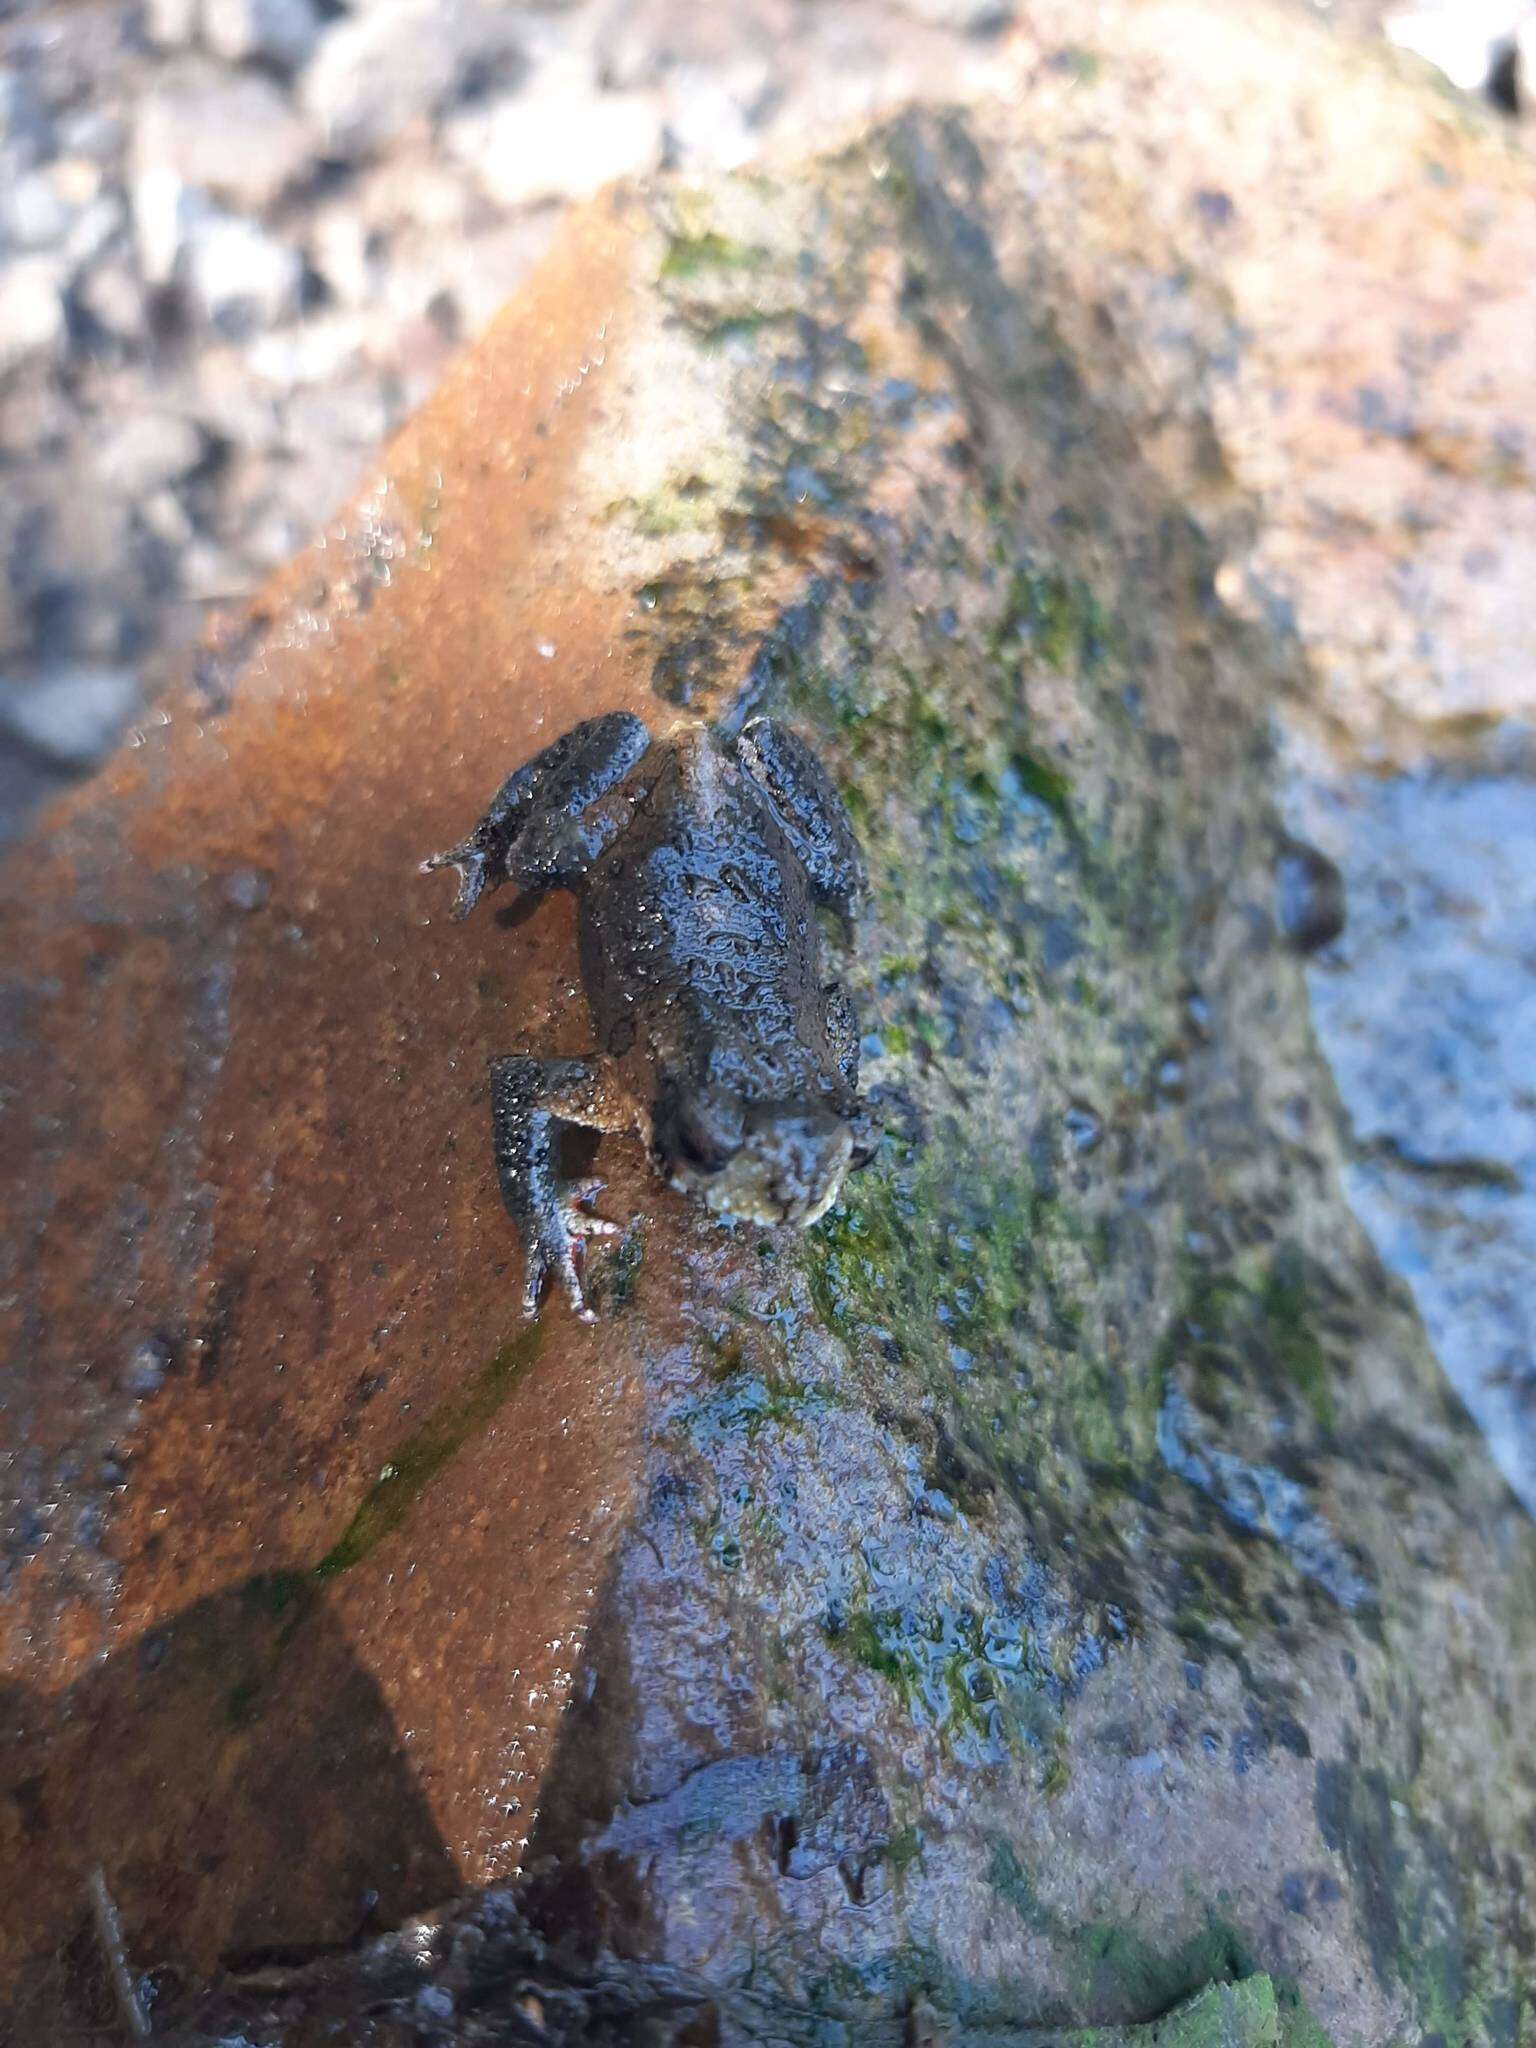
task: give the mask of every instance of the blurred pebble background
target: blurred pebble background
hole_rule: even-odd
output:
[[[209,606],[240,601],[326,521],[390,431],[435,383],[450,353],[483,326],[546,246],[562,208],[624,173],[723,168],[909,98],[961,96],[982,86],[997,40],[1020,9],[1006,0],[596,0],[538,7],[456,0],[76,0],[0,14],[0,842],[43,800],[96,763],[144,707]],[[1459,89],[1489,92],[1514,114],[1536,69],[1536,10],[1512,0],[1383,11],[1372,0],[1296,1],[1352,30],[1380,31],[1439,67]]]

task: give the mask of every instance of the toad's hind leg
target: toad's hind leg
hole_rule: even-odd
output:
[[[866,885],[864,863],[848,814],[829,776],[810,749],[792,730],[767,717],[749,721],[736,743],[737,756],[747,774],[764,793],[781,828],[803,866],[817,901],[829,906],[849,925]]]
[[[424,872],[447,866],[457,868],[461,881],[451,915],[458,920],[467,915],[482,894],[511,877],[525,888],[547,888],[576,880],[624,827],[631,807],[611,797],[649,748],[649,734],[641,720],[628,712],[613,712],[579,723],[513,774],[498,791],[480,822],[463,842],[422,862]]]
[[[601,1182],[563,1183],[559,1177],[558,1142],[562,1124],[612,1132],[632,1126],[634,1114],[621,1102],[606,1063],[597,1059],[545,1059],[508,1055],[490,1061],[494,1153],[503,1202],[522,1238],[526,1260],[524,1312],[535,1316],[546,1275],[557,1274],[577,1315],[584,1321],[595,1320],[585,1302],[575,1256],[576,1244],[585,1237],[617,1234],[617,1226],[587,1214],[579,1205],[600,1190]]]
[[[851,1099],[847,1117],[853,1136],[852,1165],[856,1168],[867,1163],[878,1151],[883,1129],[877,1111],[858,1091],[860,1048],[856,1017],[851,1000],[842,985],[833,981],[823,990],[825,1034]]]

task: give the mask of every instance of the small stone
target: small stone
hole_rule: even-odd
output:
[[[122,199],[116,192],[103,194],[81,209],[74,217],[64,241],[63,254],[71,276],[78,279],[79,273],[97,261],[118,237],[126,225],[127,213]]]
[[[666,89],[666,135],[668,164],[684,168],[735,169],[748,161],[759,150],[758,123],[774,101],[774,86],[770,67],[763,63],[723,68],[691,65],[678,65],[668,74]]]
[[[130,198],[135,245],[141,277],[152,288],[170,284],[190,235],[213,211],[207,195],[187,186],[175,171],[164,165],[152,165],[137,172],[130,181]]]
[[[1154,1077],[1154,1091],[1162,1101],[1173,1102],[1184,1100],[1186,1078],[1184,1064],[1178,1058],[1169,1057],[1160,1062]]]
[[[1006,25],[1012,18],[1015,10],[1010,0],[900,0],[904,11],[935,26],[972,34],[989,33]]]
[[[230,603],[248,594],[256,580],[256,571],[235,553],[202,536],[196,536],[183,554],[180,565],[182,593],[194,603]]]
[[[97,457],[98,472],[110,486],[132,497],[146,497],[165,486],[180,481],[199,465],[205,454],[204,436],[194,422],[171,413],[146,412],[130,418],[108,436]]]
[[[389,6],[341,20],[326,31],[301,81],[301,100],[322,133],[327,151],[347,159],[372,155],[414,125],[433,121],[451,102],[469,67],[487,60],[497,43],[510,46],[510,29],[466,7],[441,7],[408,0],[408,4]]]
[[[231,338],[244,338],[294,315],[299,307],[304,269],[298,252],[255,223],[235,216],[214,214],[196,226],[183,252],[182,269],[192,299],[212,325]]]
[[[1334,942],[1343,932],[1346,921],[1346,897],[1343,877],[1335,863],[1315,847],[1290,838],[1284,844],[1276,868],[1277,919],[1286,937],[1301,953],[1310,954]]]
[[[1223,230],[1231,226],[1235,218],[1235,206],[1229,194],[1219,188],[1207,187],[1197,191],[1193,198],[1193,207],[1202,225],[1214,231]]]
[[[663,123],[660,101],[647,94],[593,94],[568,86],[540,92],[537,80],[525,94],[455,123],[449,145],[477,178],[489,198],[507,207],[588,196],[614,180],[656,168],[662,155]]]
[[[127,130],[122,116],[114,107],[88,102],[61,116],[55,133],[59,156],[87,161],[95,174],[96,190],[100,189],[103,167],[118,157],[124,145]]]
[[[89,159],[76,154],[57,159],[50,167],[50,177],[60,197],[73,209],[89,206],[98,196],[102,185],[101,167]]]
[[[371,323],[353,314],[333,313],[313,316],[294,329],[266,336],[252,346],[246,359],[247,371],[286,397],[279,400],[281,413],[289,416],[296,387],[327,386],[325,398],[336,405],[339,417],[346,409],[346,395],[335,387],[337,380],[348,375],[366,357]],[[282,431],[270,437],[293,445],[292,432]]]
[[[178,496],[167,487],[134,501],[140,523],[144,529],[177,556],[194,537],[194,530],[190,517]]]
[[[1073,1104],[1063,1116],[1063,1125],[1069,1141],[1076,1152],[1086,1154],[1095,1149],[1102,1140],[1103,1130],[1101,1120],[1092,1110],[1081,1104]]]
[[[152,44],[161,49],[186,48],[196,41],[200,25],[200,0],[146,0],[143,19],[145,33]]]
[[[0,726],[58,766],[75,771],[89,768],[105,755],[141,701],[138,679],[131,670],[72,666],[0,692]]]
[[[4,148],[6,165],[12,174],[33,167],[51,153],[49,117],[28,82],[16,69],[0,68],[0,147]]]
[[[356,307],[370,302],[377,287],[377,269],[372,236],[354,206],[350,204],[327,209],[314,222],[308,247],[309,261],[336,301],[345,306]]]
[[[321,22],[311,0],[202,0],[202,36],[210,49],[232,63],[259,59],[291,72],[306,61],[320,34]]]
[[[179,185],[222,198],[244,210],[258,211],[268,206],[311,165],[315,151],[315,135],[274,83],[255,74],[230,78],[196,65],[180,68],[179,80],[143,100],[136,122],[130,149],[135,196],[143,181],[169,174]]]
[[[52,356],[60,350],[67,332],[63,296],[63,276],[59,263],[53,257],[37,255],[19,258],[0,271],[0,377],[10,373],[29,361]]]
[[[145,321],[143,289],[136,270],[126,258],[104,261],[90,269],[75,286],[75,300],[81,311],[104,333],[116,339],[125,341],[137,339],[143,332]]]
[[[72,221],[74,210],[61,194],[48,170],[39,168],[16,180],[4,202],[4,227],[14,245],[25,250],[53,249],[62,241]]]

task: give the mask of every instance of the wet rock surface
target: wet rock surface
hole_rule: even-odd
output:
[[[1530,165],[1383,65],[1306,38],[1308,88],[1263,97],[1297,30],[1170,7],[1128,13],[1113,53],[1023,52],[1019,104],[908,118],[813,167],[629,196],[593,211],[393,448],[380,481],[201,661],[195,684],[7,869],[7,1084],[19,1163],[11,1219],[5,1861],[0,1967],[27,2022],[68,2040],[101,2022],[102,1944],[86,1902],[98,1866],[164,2024],[276,2042],[341,2009],[358,2039],[477,2039],[550,2016],[555,2038],[600,2038],[648,2000],[664,2038],[1059,2040],[1094,2025],[1172,2040],[1517,2042],[1528,2006],[1536,1538],[1452,1391],[1359,1188],[1362,1090],[1320,1052],[1376,1028],[1325,993],[1358,946],[1385,962],[1401,938],[1329,805],[1285,794],[1275,708],[1329,749],[1425,748],[1425,702],[1466,701],[1452,585],[1420,619],[1414,702],[1348,650],[1405,630],[1396,530],[1329,585],[1304,445],[1288,469],[1252,426],[1290,403],[1338,419],[1306,321],[1261,319],[1273,237],[1308,192],[1308,260],[1380,315],[1369,345],[1394,356],[1437,234],[1496,333],[1524,306],[1500,208],[1469,255],[1465,190],[1529,196]],[[875,889],[851,967],[887,1147],[806,1239],[714,1229],[655,1186],[635,1146],[603,1141],[613,1214],[642,1218],[594,1269],[595,1332],[554,1304],[526,1331],[484,1125],[488,1054],[583,1050],[568,905],[460,928],[413,873],[520,759],[582,714],[672,707],[731,720],[767,708],[812,737],[856,814]],[[1307,127],[1334,98],[1397,161],[1438,163],[1412,242],[1357,246],[1354,199],[1306,179]],[[1348,922],[1307,956],[1277,914],[1276,868],[1297,843],[1339,863]],[[1467,348],[1422,365],[1402,475],[1470,385],[1491,438],[1511,400]],[[1467,978],[1522,946],[1515,896],[1445,925]],[[1487,514],[1486,481],[1428,463],[1424,488],[1463,535]],[[1518,606],[1519,510],[1503,500],[1489,584]],[[1411,829],[1377,782],[1344,786],[1384,845]],[[465,1903],[378,1943],[371,1931],[467,1889]]]
[[[1502,1470],[1529,1509],[1536,1514],[1536,1328],[1527,1278],[1536,1259],[1536,885],[1536,791],[1527,736],[1499,733],[1473,754],[1401,775],[1342,774],[1314,756],[1300,756],[1287,801],[1329,841],[1356,879],[1350,930],[1310,977],[1315,1022],[1352,1125],[1349,1197],[1392,1269],[1406,1279],[1448,1374],[1486,1434]]]

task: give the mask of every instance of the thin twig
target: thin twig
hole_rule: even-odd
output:
[[[129,1963],[119,1914],[108,1888],[102,1866],[97,1866],[91,1873],[88,1884],[98,1941],[107,1964],[122,2022],[135,2040],[149,2040],[151,2031],[149,2021],[141,2002],[138,1983]]]

